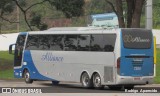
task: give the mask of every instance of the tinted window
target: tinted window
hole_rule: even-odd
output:
[[[14,65],[15,66],[21,66],[22,57],[23,55],[23,51],[25,40],[26,35],[19,35],[17,39],[17,40],[15,48],[15,55],[14,60],[15,58]]]
[[[141,29],[122,29],[122,33],[123,43],[125,48],[138,49],[146,49],[151,47],[152,39],[152,34],[151,30]]]
[[[90,49],[90,35],[79,35],[78,38],[78,51],[89,51]]]
[[[29,35],[27,40],[26,49],[29,50],[37,50],[39,47],[39,36],[35,35]]]
[[[40,35],[38,36],[39,38],[38,42],[39,40],[39,50],[49,50],[50,48],[50,44],[49,39],[50,41],[50,35]]]
[[[51,35],[50,38],[50,50],[55,50],[59,51],[63,50],[63,37],[65,36],[61,35]]]
[[[103,35],[103,39],[104,47],[104,51],[109,52],[115,51],[114,50],[114,48],[116,39],[116,35],[114,34],[106,34],[108,35]]]
[[[29,35],[28,38],[26,46],[27,51],[28,50],[53,50],[60,51],[64,50],[69,51],[103,51],[111,52],[115,49],[114,48],[116,37],[117,36],[113,34],[110,34],[106,35],[64,35],[66,36],[62,35]]]
[[[77,49],[77,35],[66,35],[65,38],[64,42],[65,48],[65,50],[70,51],[76,51]]]
[[[26,35],[19,35],[17,39],[17,44],[16,42],[17,46],[18,47],[22,47],[23,49],[25,40]]]
[[[91,35],[91,48],[90,46],[91,50],[92,51],[103,51],[103,35]]]

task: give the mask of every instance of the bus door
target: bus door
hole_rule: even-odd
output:
[[[22,66],[21,65],[23,54],[24,45],[25,41],[26,35],[19,35],[17,39],[17,41],[15,47],[15,52],[14,56],[15,54],[14,59],[14,67]]]
[[[122,29],[121,49],[120,66],[120,73],[118,73],[122,76],[131,76],[135,77],[148,76],[153,76],[154,72],[154,68],[153,49],[153,38],[151,30],[141,29]]]

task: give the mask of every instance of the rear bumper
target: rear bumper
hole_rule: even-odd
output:
[[[154,76],[147,76],[139,77],[125,76],[117,76],[116,84],[119,85],[123,84],[123,85],[127,84],[128,86],[128,84],[139,85],[152,84],[153,82],[153,80]]]

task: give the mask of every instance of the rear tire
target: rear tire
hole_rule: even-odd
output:
[[[33,83],[33,81],[34,80],[30,79],[30,74],[28,70],[25,70],[24,74],[24,78],[26,83],[29,84]]]
[[[86,88],[92,88],[93,86],[92,80],[90,79],[88,74],[86,72],[82,74],[81,77],[81,82],[83,87]]]
[[[130,86],[124,86],[124,89],[128,89],[129,90],[134,89],[134,85]]]
[[[108,85],[109,89],[114,90],[121,90],[122,88],[122,86],[115,85],[111,86],[113,85],[109,86]]]
[[[58,85],[59,83],[59,81],[52,81],[52,85]]]
[[[94,88],[99,89],[104,89],[104,87],[105,86],[101,85],[101,78],[99,74],[97,73],[93,75],[93,84]]]

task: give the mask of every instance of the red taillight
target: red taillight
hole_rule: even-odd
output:
[[[120,56],[117,60],[117,68],[120,68]]]

